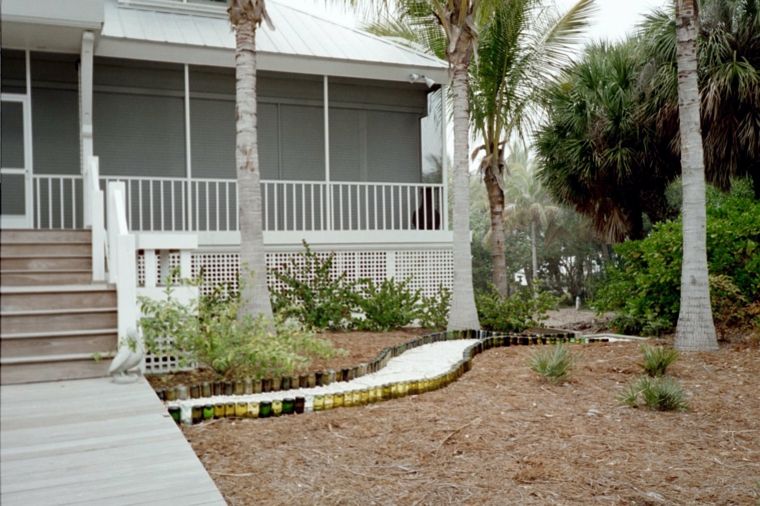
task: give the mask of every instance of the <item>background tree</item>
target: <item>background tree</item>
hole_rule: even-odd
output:
[[[483,139],[483,144],[476,149],[472,156],[483,152],[480,169],[487,191],[491,223],[491,251],[493,271],[493,285],[501,295],[507,295],[507,271],[505,249],[505,203],[504,182],[509,174],[505,146],[514,135],[524,135],[539,112],[541,92],[557,75],[557,70],[570,63],[573,50],[581,41],[589,20],[595,9],[594,0],[579,0],[562,15],[555,13],[553,6],[544,0],[511,0],[497,3],[491,15],[483,18],[479,30],[481,34],[476,59],[470,70],[471,79],[470,94],[472,125],[474,134]]]
[[[265,20],[271,27],[264,0],[230,0],[228,8],[229,19],[235,31],[236,39],[235,61],[236,69],[236,159],[239,202],[238,201],[239,224],[241,238],[240,253],[241,277],[241,303],[239,317],[261,315],[269,319],[273,317],[267,282],[266,256],[263,243],[262,204],[260,189],[260,171],[257,134],[256,54],[255,36],[257,27]]]
[[[676,0],[678,89],[681,159],[683,191],[682,213],[683,217],[683,258],[681,274],[681,291],[679,316],[676,331],[675,345],[677,349],[696,351],[718,350],[717,339],[713,320],[709,289],[706,238],[706,197],[704,160],[700,119],[700,97],[698,84],[697,53],[698,16],[696,0]]]

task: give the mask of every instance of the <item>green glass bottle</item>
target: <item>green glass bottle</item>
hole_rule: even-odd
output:
[[[259,418],[267,418],[272,416],[272,403],[269,401],[263,401],[259,403]]]
[[[290,414],[294,414],[295,412],[295,399],[293,398],[285,398],[282,402],[282,413],[287,415]]]
[[[291,384],[290,377],[288,376],[283,376],[281,379],[281,390],[290,390],[291,388]]]
[[[203,419],[207,421],[213,419],[214,417],[215,409],[214,411],[214,406],[210,404],[208,404],[203,406]]]
[[[179,425],[181,422],[181,408],[177,406],[173,406],[168,408],[168,411],[172,419]]]
[[[272,414],[275,416],[280,416],[282,413],[282,401],[280,400],[273,400],[272,403]]]

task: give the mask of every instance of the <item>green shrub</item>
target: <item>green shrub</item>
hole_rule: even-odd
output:
[[[362,289],[359,307],[365,318],[358,321],[357,325],[361,330],[376,331],[383,331],[400,328],[411,324],[422,315],[421,304],[422,298],[419,290],[412,290],[408,288],[408,281],[397,282],[393,278],[382,281],[379,285],[368,279],[363,280],[359,283]]]
[[[140,322],[147,350],[155,354],[177,356],[182,366],[194,364],[212,369],[217,373],[228,378],[255,377],[290,374],[308,364],[311,357],[329,358],[336,353],[329,341],[317,338],[312,334],[304,331],[298,323],[276,319],[273,325],[262,318],[237,318],[239,303],[236,297],[223,297],[216,291],[210,296],[202,296],[188,304],[182,304],[172,295],[172,288],[168,287],[166,300],[140,299],[142,315]]]
[[[540,322],[546,318],[546,312],[556,306],[558,299],[548,292],[541,292],[535,295],[528,290],[519,291],[509,297],[502,297],[492,289],[490,292],[479,294],[476,298],[478,314],[482,328],[486,330],[506,332],[520,332],[531,327],[538,326]]]
[[[419,316],[419,323],[421,327],[432,329],[445,329],[447,326],[452,293],[448,288],[440,286],[437,294],[429,297],[422,296],[421,309]]]
[[[622,332],[655,335],[672,330],[677,322],[680,300],[680,282],[682,255],[681,219],[656,224],[647,238],[637,241],[627,241],[616,246],[616,260],[608,266],[592,306],[599,311],[616,311],[619,317],[612,323]],[[723,308],[732,306],[740,297],[750,301],[760,299],[760,201],[754,200],[742,182],[737,182],[731,194],[724,194],[712,189],[708,192],[707,221],[707,241],[709,270],[713,277],[711,284],[716,293],[712,299],[716,322],[722,324],[721,318],[732,317]]]
[[[347,279],[345,272],[337,276],[333,273],[334,253],[323,257],[312,251],[308,244],[304,242],[304,252],[291,258],[289,263],[273,270],[274,277],[283,284],[284,288],[272,292],[273,310],[286,318],[295,318],[308,328],[319,329],[332,329],[351,328],[353,321],[353,314],[357,308],[359,298],[354,289],[355,285]]]
[[[532,370],[540,375],[545,379],[554,383],[558,383],[566,378],[573,364],[573,358],[569,349],[561,344],[550,347],[537,348],[532,355],[529,363]]]
[[[654,346],[642,345],[641,349],[643,356],[643,362],[640,364],[646,374],[651,377],[657,377],[665,375],[668,367],[678,359],[679,355],[675,349],[661,346]]]
[[[669,377],[664,376],[652,378],[645,376],[640,378],[624,390],[619,399],[623,403],[631,407],[638,407],[642,404],[648,409],[660,411],[686,411],[688,407],[683,390],[677,381]]]

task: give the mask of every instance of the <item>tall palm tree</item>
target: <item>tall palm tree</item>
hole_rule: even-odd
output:
[[[235,31],[236,41],[235,61],[236,65],[236,158],[237,169],[239,226],[241,237],[240,255],[241,273],[250,271],[251,280],[242,277],[240,318],[251,315],[272,319],[272,311],[267,281],[266,256],[263,243],[262,202],[260,188],[260,170],[257,135],[256,50],[255,40],[256,30],[264,20],[271,27],[264,0],[229,0],[228,12],[230,21]]]
[[[548,7],[546,0],[513,0],[498,3],[489,17],[484,19],[479,27],[481,35],[476,61],[471,67],[471,112],[474,133],[485,141],[475,151],[474,156],[482,150],[481,170],[489,201],[491,228],[491,249],[494,286],[500,294],[507,295],[507,271],[505,249],[505,229],[503,215],[505,208],[504,183],[510,169],[505,162],[505,145],[515,135],[523,135],[532,129],[532,120],[539,114],[542,90],[557,77],[557,70],[571,63],[572,51],[581,40],[595,7],[594,0],[579,0],[561,16]]]
[[[709,291],[706,239],[706,207],[704,158],[700,120],[700,96],[698,84],[697,59],[698,14],[696,0],[675,0],[676,9],[679,118],[683,196],[682,206],[683,222],[683,254],[680,305],[675,344],[678,349],[696,351],[717,350],[718,346],[713,320]]]

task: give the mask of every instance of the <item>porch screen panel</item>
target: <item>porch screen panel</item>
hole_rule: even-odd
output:
[[[71,90],[37,87],[32,87],[32,112],[34,173],[39,174],[80,174],[79,107],[77,91]]]
[[[302,181],[324,181],[324,115],[322,107],[280,104],[280,172],[280,179]],[[301,185],[287,188],[284,202],[280,201],[278,212],[282,211],[286,230],[303,230],[305,225],[311,222],[312,208]]]
[[[0,134],[0,164],[4,168],[24,168],[23,112],[23,105],[19,102],[2,102],[0,113],[1,115]]]
[[[26,83],[25,56],[24,51],[16,50],[0,49],[0,59],[3,63],[0,67],[0,90],[4,93],[13,93],[26,94]]]

